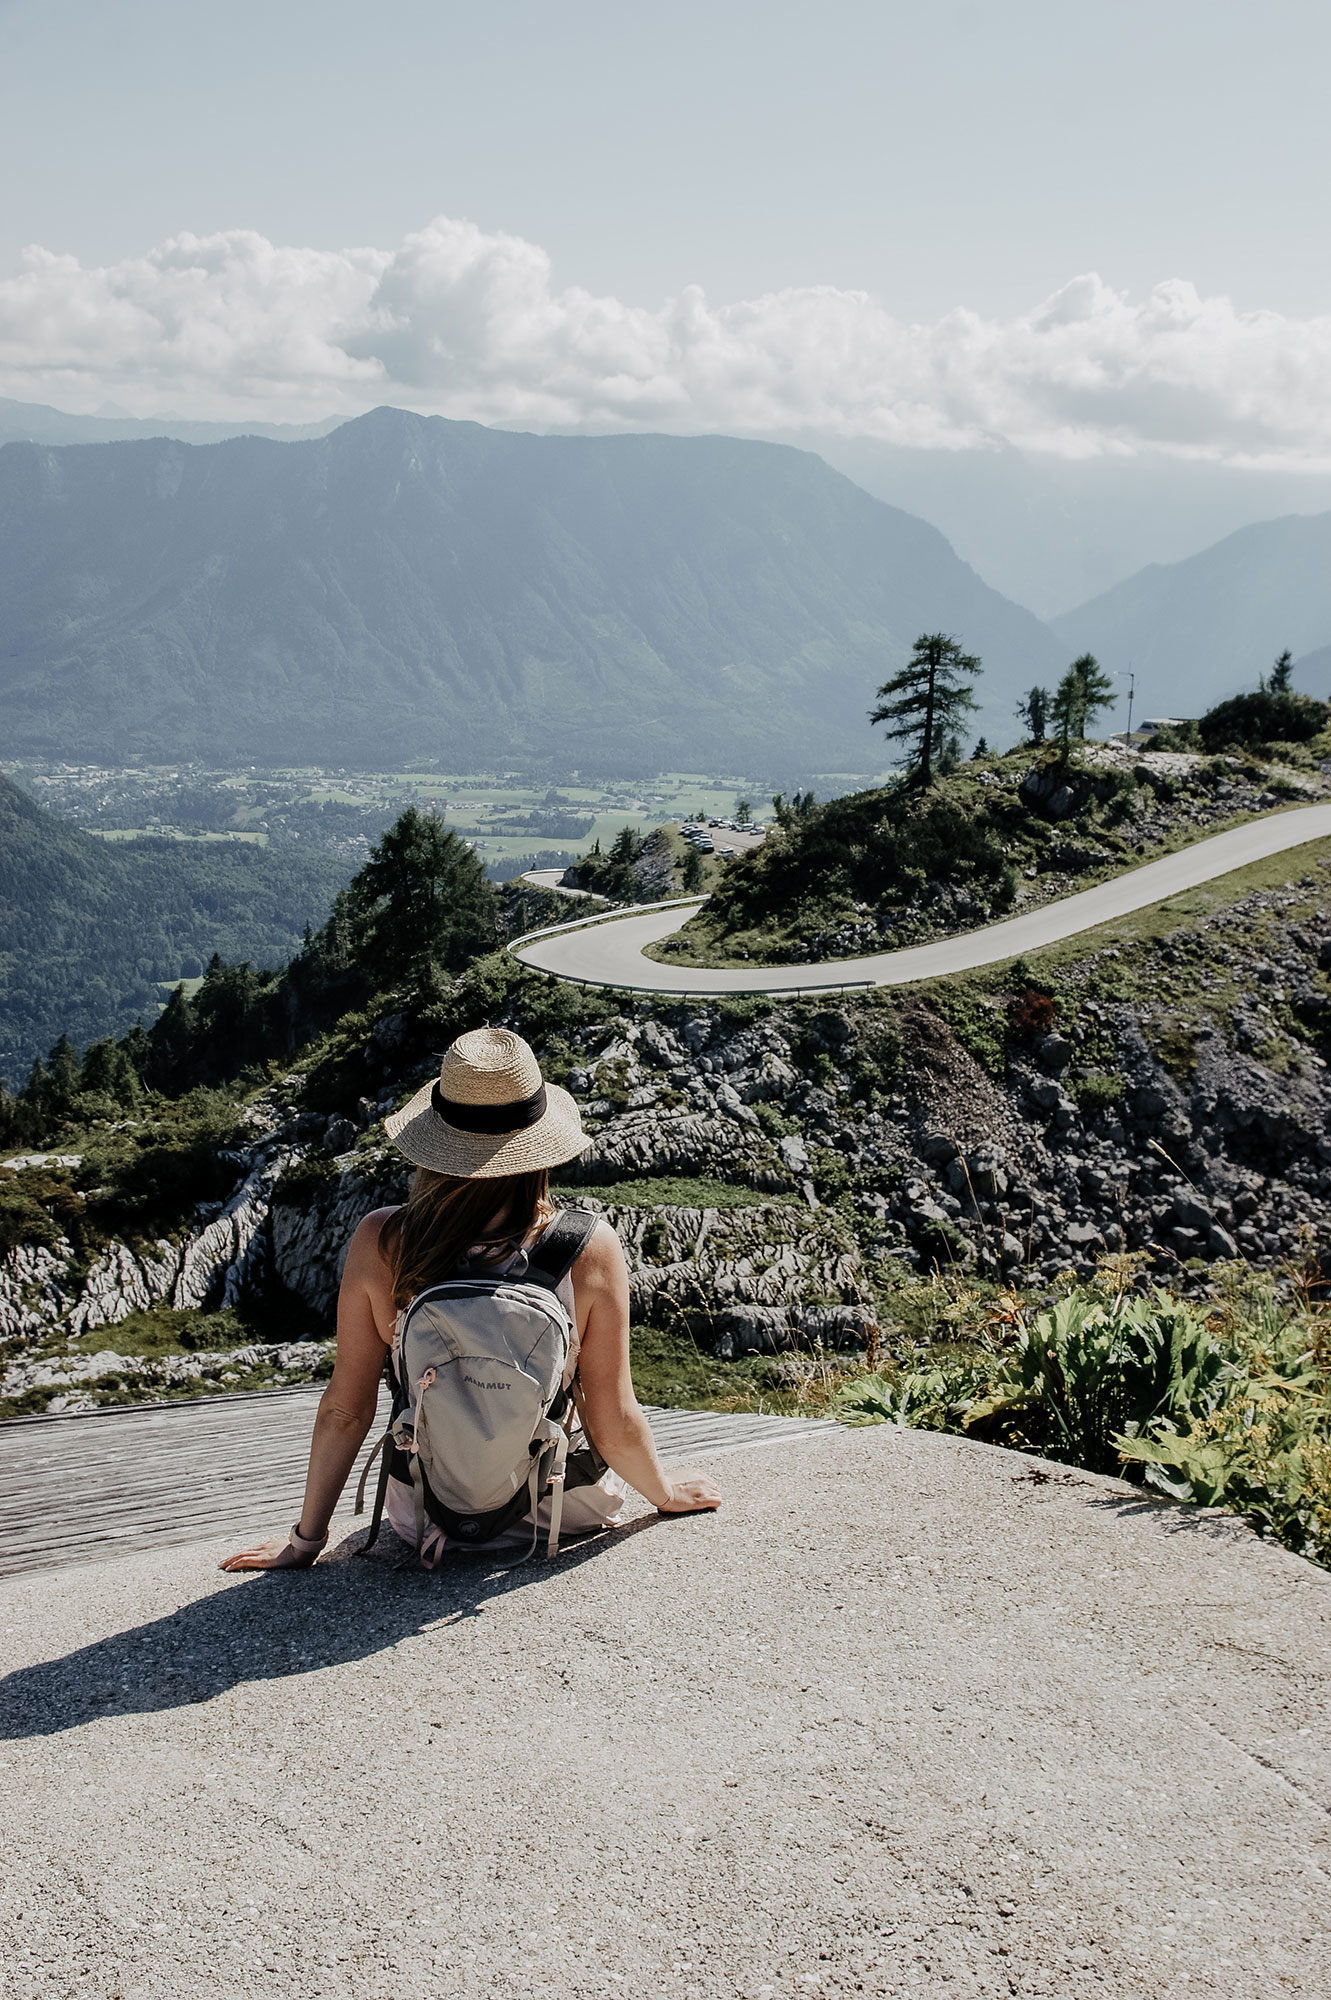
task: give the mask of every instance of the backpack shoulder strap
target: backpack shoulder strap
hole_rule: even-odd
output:
[[[579,1208],[571,1208],[560,1212],[528,1254],[527,1280],[554,1290],[571,1269],[592,1235],[600,1218],[596,1212]]]

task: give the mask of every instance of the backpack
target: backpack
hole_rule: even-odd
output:
[[[415,1498],[416,1550],[420,1561],[427,1518],[464,1546],[487,1544],[531,1511],[532,1541],[521,1562],[536,1552],[538,1504],[548,1491],[553,1496],[546,1554],[556,1555],[566,1484],[594,1483],[606,1467],[591,1444],[570,1455],[569,1444],[577,1391],[564,1383],[573,1330],[557,1290],[596,1228],[596,1214],[577,1209],[560,1212],[535,1245],[501,1276],[468,1271],[421,1291],[403,1314],[400,1338],[385,1363],[393,1398],[389,1426],[368,1460],[357,1489],[355,1514],[363,1512],[365,1488],[373,1459],[384,1454],[366,1550],[377,1540],[390,1475],[411,1484]]]

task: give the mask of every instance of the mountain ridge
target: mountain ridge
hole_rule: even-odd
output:
[[[987,665],[980,691],[992,716],[1006,717],[1017,688],[1060,667],[1059,645],[1034,616],[992,591],[929,524],[871,497],[811,453],[756,441],[658,436],[544,437],[382,409],[313,439],[284,445],[249,436],[198,447],[160,439],[91,446],[0,448],[0,617],[8,636],[0,676],[17,754],[381,766],[424,755],[454,762],[553,758],[571,766],[789,768],[792,742],[820,769],[867,757],[871,694],[923,629],[956,628]]]
[[[1308,656],[1325,655],[1331,636],[1331,511],[1313,515],[1292,514],[1243,527],[1180,563],[1149,566],[1075,610],[1048,621],[1069,648],[1090,649],[1111,669],[1133,666],[1138,674],[1138,714],[1164,712],[1191,715],[1253,685],[1285,647],[1300,657],[1295,682],[1305,693],[1324,694]],[[1143,676],[1159,691],[1144,691]]]

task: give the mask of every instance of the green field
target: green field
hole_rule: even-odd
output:
[[[27,762],[4,766],[22,787],[56,814],[112,842],[139,837],[294,844],[346,856],[351,872],[399,812],[412,805],[435,810],[469,842],[488,866],[538,854],[571,859],[598,841],[607,846],[626,824],[640,831],[693,816],[731,817],[740,798],[748,798],[759,818],[768,814],[771,784],[744,774],[665,773],[648,780],[610,777],[585,782],[576,771],[560,781],[510,772],[366,771],[322,768],[203,772],[179,767],[113,769]]]

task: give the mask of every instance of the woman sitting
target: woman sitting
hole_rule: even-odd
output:
[[[388,1135],[417,1170],[406,1205],[376,1210],[360,1222],[349,1245],[339,1294],[335,1370],[318,1408],[301,1515],[287,1537],[235,1554],[221,1565],[229,1570],[307,1567],[326,1545],[331,1516],[374,1419],[386,1352],[392,1352],[399,1391],[394,1407],[412,1399],[401,1341],[409,1307],[431,1288],[464,1276],[522,1281],[541,1264],[541,1246],[569,1233],[548,1196],[549,1171],[581,1154],[588,1142],[572,1097],[544,1082],[530,1046],[512,1031],[486,1028],[461,1036],[444,1055],[440,1076],[385,1122]],[[570,1479],[553,1532],[584,1532],[610,1524],[622,1510],[629,1485],[663,1513],[685,1513],[718,1507],[720,1491],[705,1475],[664,1473],[632,1385],[629,1362],[629,1287],[623,1250],[611,1227],[598,1217],[570,1268],[550,1286],[567,1315],[567,1360],[551,1414],[566,1412],[570,1463],[582,1467],[582,1484]],[[389,1522],[429,1565],[460,1536],[411,1461],[421,1439],[396,1426],[384,1498]],[[515,1518],[516,1497],[501,1532],[478,1546],[511,1547],[549,1528],[552,1492]]]

